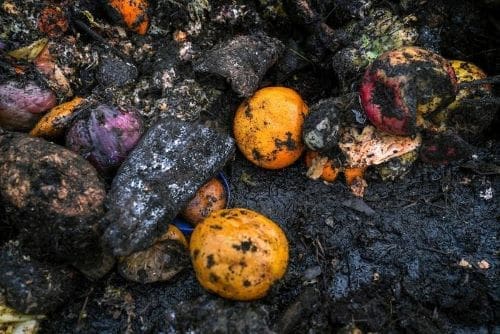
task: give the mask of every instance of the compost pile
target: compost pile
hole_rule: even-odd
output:
[[[493,0],[474,1],[278,0],[156,0],[42,1],[1,0],[0,9],[0,330],[10,334],[17,323],[44,333],[293,333],[435,332],[484,333],[500,331],[500,298],[498,253],[500,172],[498,76],[499,72],[500,2]],[[211,199],[209,205],[253,210],[273,220],[285,233],[289,252],[287,272],[256,300],[244,302],[213,289],[209,293],[195,264],[199,249],[188,249],[185,237],[172,223],[189,236],[186,206],[208,181],[223,184],[222,205]],[[258,142],[241,142],[253,125],[240,125],[240,120],[252,119],[281,93],[296,102],[293,107],[305,123],[274,143],[268,156]],[[250,256],[255,244],[243,242],[234,249]],[[215,284],[222,278],[212,274],[208,278]],[[240,209],[232,215],[248,215],[248,211]],[[277,157],[292,159],[283,165]],[[214,265],[209,254],[207,268]],[[245,288],[254,283],[244,279]]]

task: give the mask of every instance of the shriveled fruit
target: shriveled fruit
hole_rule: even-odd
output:
[[[414,135],[419,127],[427,127],[427,117],[433,112],[446,106],[454,100],[457,89],[457,82],[455,74],[449,62],[439,55],[417,47],[406,47],[384,53],[373,62],[370,67],[366,70],[360,90],[361,103],[368,118],[379,130],[398,135]]]
[[[81,106],[86,101],[80,97],[76,97],[69,101],[61,104],[53,108],[38,121],[34,128],[30,131],[30,135],[35,137],[54,138],[60,136],[69,125],[77,108]]]
[[[277,224],[261,214],[247,209],[233,208],[214,212],[196,227],[191,237],[190,246],[191,259],[199,282],[204,288],[228,299],[241,300],[253,300],[265,296],[271,286],[285,274],[288,262],[288,242],[284,233]]]
[[[300,156],[304,148],[302,141],[302,129],[305,117],[308,113],[308,108],[298,93],[291,89],[284,87],[268,87],[260,90],[247,100],[242,103],[236,112],[233,127],[235,139],[240,150],[246,158],[258,166],[269,169],[278,169],[286,167],[294,163]]]
[[[217,210],[224,209],[226,206],[226,194],[224,186],[220,180],[216,178],[212,178],[197,191],[195,195],[186,206],[181,213],[182,216],[191,223],[195,225],[200,223],[204,219],[211,213]]]

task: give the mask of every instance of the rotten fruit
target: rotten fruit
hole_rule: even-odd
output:
[[[433,112],[450,104],[455,98],[457,91],[457,80],[453,69],[449,62],[439,55],[427,50],[415,47],[406,47],[384,53],[369,66],[364,75],[360,90],[360,100],[367,117],[377,129],[396,135],[414,135],[419,128],[430,127],[427,119]]]
[[[192,263],[198,280],[204,288],[225,298],[237,300],[254,300],[265,296],[271,286],[285,274],[288,263],[288,242],[285,234],[277,224],[261,214],[247,209],[233,208],[214,212],[195,228],[190,241],[190,251]]]
[[[251,97],[243,102],[236,111],[233,124],[234,136],[239,149],[248,160],[260,167],[268,169],[280,169],[291,165],[300,157],[304,148],[302,141],[302,130],[304,119],[308,113],[308,108],[299,94],[290,88],[282,87],[268,87],[259,90]]]
[[[198,224],[209,215],[213,212],[222,209],[226,208],[226,193],[224,186],[220,180],[216,178],[212,178],[199,189],[181,213],[181,216],[194,225]]]

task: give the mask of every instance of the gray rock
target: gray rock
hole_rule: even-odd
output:
[[[303,139],[308,148],[319,151],[328,151],[332,149],[337,145],[339,137],[340,122],[338,109],[335,104],[335,99],[331,98],[322,100],[311,107],[309,115],[306,117],[303,128]]]
[[[284,46],[282,42],[277,39],[261,34],[240,36],[228,41],[218,44],[214,48],[207,52],[194,62],[193,67],[196,72],[206,72],[220,75],[230,82],[233,90],[242,96],[249,96],[256,91],[261,80],[269,68],[272,67],[284,50]]]
[[[200,125],[170,119],[162,121],[151,127],[120,168],[114,180],[106,201],[108,210],[103,220],[103,224],[107,225],[103,238],[115,255],[123,256],[149,247],[159,235],[165,231],[168,224],[187,203],[201,186],[221,169],[234,152],[234,142],[232,138]]]
[[[133,82],[137,78],[138,74],[137,68],[132,64],[128,63],[123,60],[119,58],[113,57],[102,57],[100,63],[99,67],[96,74],[97,79],[100,84],[105,87],[121,87],[129,83]]]

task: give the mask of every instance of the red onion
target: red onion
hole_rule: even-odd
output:
[[[24,85],[13,81],[9,81],[0,85],[0,126],[8,130],[23,131],[30,130],[43,115],[48,110],[55,106],[57,102],[56,96],[51,90],[42,88],[32,81]]]
[[[66,145],[72,150],[77,152],[91,162],[97,170],[106,175],[116,169],[124,161],[128,154],[135,146],[139,140],[143,132],[143,123],[139,114],[134,109],[127,109],[105,105],[100,105],[90,111],[87,118],[76,121],[69,130],[66,136]]]

